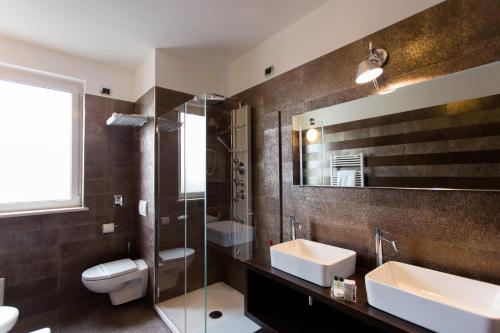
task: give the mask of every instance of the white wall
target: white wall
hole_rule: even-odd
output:
[[[220,92],[220,79],[221,67],[202,63],[170,53],[164,49],[153,49],[143,61],[135,72],[134,81],[134,97],[136,101],[139,98],[154,86],[157,86],[165,88],[195,95],[205,92]]]
[[[65,76],[84,81],[87,93],[99,95],[101,87],[109,87],[113,91],[110,97],[130,101],[135,101],[154,85],[193,94],[199,94],[206,91],[220,93],[230,96],[263,82],[265,80],[263,72],[264,68],[270,65],[275,65],[275,76],[281,74],[414,14],[444,0],[385,0],[378,2],[363,0],[331,0],[297,21],[230,64],[223,68],[199,62],[172,54],[164,49],[153,49],[136,70],[132,70],[63,53],[6,38],[0,37],[0,62]]]
[[[216,93],[220,91],[220,78],[221,68],[217,66],[208,64],[204,64],[182,57],[170,53],[166,50],[160,49],[156,49],[155,74],[155,81],[157,86],[192,94],[197,95],[204,92],[212,92]]]
[[[85,82],[85,92],[90,94],[99,95],[101,87],[107,87],[111,89],[112,93],[110,97],[123,100],[133,101],[133,71],[131,70],[75,56],[21,42],[1,37],[0,38],[0,63],[4,63],[68,77],[74,79],[80,80]]]
[[[387,0],[379,1],[357,0],[331,0],[310,13],[228,65],[221,73],[221,87],[224,94],[231,96],[258,84],[264,82],[264,69],[271,65],[275,66],[275,76],[281,74],[377,31],[439,3],[444,0]]]
[[[138,100],[142,96],[155,85],[155,70],[156,50],[152,49],[147,56],[139,66],[136,70],[134,76],[134,101]]]
[[[113,93],[109,97],[134,102],[155,85],[170,89],[193,94],[199,94],[203,92],[220,92],[220,76],[221,68],[216,66],[204,64],[171,54],[161,49],[153,49],[134,72],[133,70],[91,60],[67,54],[53,50],[14,40],[0,37],[0,63],[18,66],[83,81],[85,86],[85,92],[99,96],[102,87],[109,87]]]

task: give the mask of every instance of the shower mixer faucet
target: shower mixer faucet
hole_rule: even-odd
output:
[[[233,180],[236,186],[244,186],[244,181],[237,178],[234,178]]]

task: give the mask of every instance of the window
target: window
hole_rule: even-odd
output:
[[[199,115],[187,113],[180,113],[180,121],[184,124],[180,130],[180,140],[181,144],[180,157],[180,167],[181,171],[180,184],[180,197],[182,200],[185,196],[188,198],[203,198],[205,190],[205,177],[206,173],[205,152],[206,140],[205,136],[206,130],[205,117]]]
[[[82,114],[80,99],[82,89],[81,84],[51,76],[5,67],[0,68],[0,213],[8,213],[82,206],[81,134]]]

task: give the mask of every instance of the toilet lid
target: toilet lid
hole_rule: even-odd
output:
[[[175,248],[173,249],[168,249],[160,251],[159,253],[160,261],[164,263],[170,261],[174,261],[183,259],[186,254],[186,257],[191,255],[195,253],[195,250],[190,248]]]
[[[133,272],[137,270],[137,265],[133,260],[129,259],[123,259],[114,261],[101,264],[88,269],[82,273],[82,279],[89,281],[107,279]]]

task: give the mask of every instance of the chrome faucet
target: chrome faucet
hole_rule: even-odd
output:
[[[391,244],[395,252],[399,252],[395,240],[390,240],[384,237],[383,234],[389,234],[377,227],[375,231],[376,231],[375,236],[375,245],[376,263],[377,267],[382,265],[383,263],[383,251],[382,240]]]
[[[296,217],[294,215],[290,215],[289,219],[291,234],[291,240],[295,240],[296,238],[296,226],[300,231],[302,228],[302,227],[299,222],[298,224]]]

